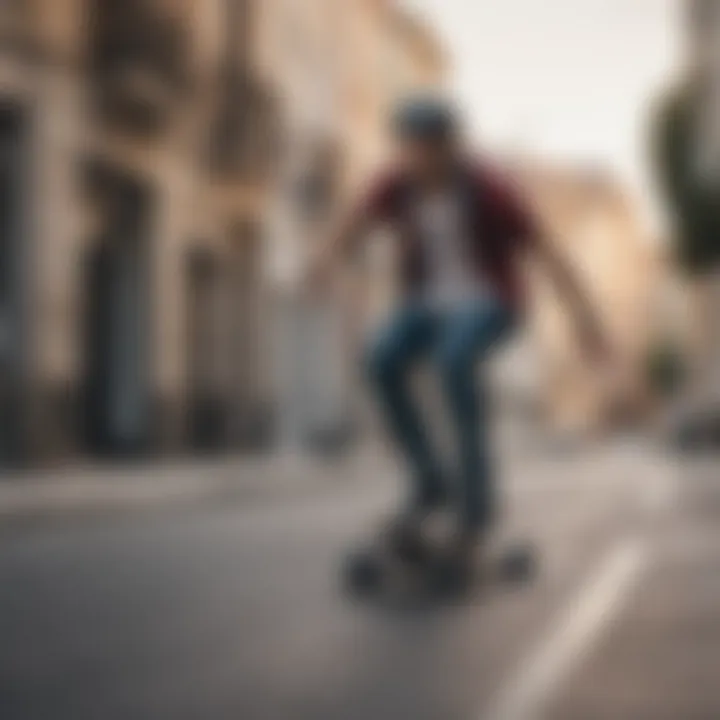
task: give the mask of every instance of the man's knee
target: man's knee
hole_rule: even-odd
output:
[[[365,351],[363,365],[366,377],[373,384],[382,386],[397,380],[402,372],[402,354],[396,344],[381,340],[369,344]]]
[[[437,356],[437,366],[442,381],[445,387],[450,390],[466,387],[468,383],[472,381],[474,370],[474,359],[473,354],[464,347],[457,345],[450,345],[440,349]]]

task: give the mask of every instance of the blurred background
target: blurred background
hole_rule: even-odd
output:
[[[0,0],[0,538],[0,718],[450,718],[481,717],[500,688],[527,703],[487,717],[538,717],[514,672],[548,626],[562,638],[563,609],[599,558],[619,547],[618,594],[626,593],[641,565],[650,574],[612,635],[568,692],[553,686],[558,706],[548,718],[708,718],[720,716],[720,701],[710,669],[720,664],[718,497],[713,449],[720,443],[720,2],[708,0]],[[355,367],[364,335],[394,301],[393,237],[374,236],[328,298],[309,294],[301,281],[310,256],[340,213],[390,157],[387,116],[399,100],[419,91],[451,98],[464,112],[468,144],[494,156],[519,183],[554,240],[579,271],[614,342],[622,370],[622,402],[608,402],[608,389],[581,360],[565,315],[541,276],[533,279],[535,301],[527,332],[493,363],[499,441],[509,510],[508,533],[532,536],[548,564],[537,589],[512,600],[491,600],[447,616],[380,617],[355,614],[333,590],[333,562],[392,506],[397,470]],[[596,616],[614,617],[616,596],[598,588]],[[642,536],[645,554],[623,544]]]
[[[357,439],[365,429],[354,369],[354,349],[366,323],[380,315],[392,296],[388,252],[377,251],[342,304],[327,308],[303,296],[299,280],[308,253],[327,233],[326,223],[388,158],[387,113],[399,99],[417,91],[436,91],[457,99],[466,114],[469,139],[488,148],[515,173],[566,253],[579,265],[633,376],[627,412],[646,419],[658,410],[657,378],[647,372],[649,353],[684,354],[691,340],[679,337],[682,298],[675,297],[670,233],[655,188],[650,140],[655,101],[690,62],[706,31],[688,20],[688,2],[620,2],[480,4],[469,10],[464,3],[292,0],[157,1],[5,0],[2,4],[2,236],[0,460],[5,465],[52,462],[69,458],[269,450],[282,446],[333,449]],[[577,359],[561,315],[541,287],[532,336],[515,355],[506,386],[558,427],[587,428],[602,420],[596,391]]]

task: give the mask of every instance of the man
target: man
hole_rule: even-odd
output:
[[[449,484],[409,390],[408,379],[418,360],[431,359],[437,371],[457,442],[459,503],[458,548],[471,550],[489,531],[495,510],[489,442],[486,389],[476,377],[476,366],[522,325],[526,299],[522,266],[525,255],[533,254],[545,265],[574,319],[582,347],[590,357],[599,358],[604,346],[599,326],[587,301],[568,268],[538,230],[528,210],[514,192],[488,164],[471,160],[463,151],[458,122],[451,107],[431,98],[412,100],[401,107],[393,124],[399,152],[398,165],[379,179],[314,264],[314,279],[327,274],[338,256],[349,249],[378,224],[387,225],[399,238],[404,295],[385,325],[367,347],[366,371],[379,399],[391,432],[410,467],[413,491],[396,527],[395,539],[405,544],[419,538],[420,522],[446,502]]]

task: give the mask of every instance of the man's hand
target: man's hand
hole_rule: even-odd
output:
[[[330,234],[329,242],[321,244],[311,256],[304,275],[304,285],[312,292],[326,292],[331,285],[337,265],[346,256],[347,252],[359,239],[365,235],[372,224],[372,218],[352,214],[340,219],[338,224]]]
[[[632,368],[610,342],[606,335],[595,328],[588,328],[581,332],[580,342],[584,358],[589,363],[593,378],[593,384],[598,390],[600,394],[603,415],[608,422],[612,422],[623,417],[632,407],[635,383]]]

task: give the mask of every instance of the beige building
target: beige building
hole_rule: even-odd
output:
[[[77,452],[130,453],[187,448],[238,447],[258,441],[269,406],[261,356],[263,345],[260,326],[262,234],[279,128],[277,102],[255,64],[250,3],[233,0],[37,0],[3,4],[0,67],[4,141],[14,157],[4,156],[3,219],[8,230],[2,250],[14,268],[5,275],[3,318],[9,336],[3,360],[13,379],[3,389],[3,430],[14,429],[3,454],[10,458],[39,460]]]
[[[359,182],[388,158],[388,119],[396,103],[405,96],[421,92],[443,92],[449,72],[449,62],[442,45],[433,31],[418,17],[388,0],[348,0],[345,4],[344,22],[348,28],[348,52],[347,80],[344,87],[345,130],[348,144],[352,149],[350,174],[351,182]]]
[[[646,401],[645,366],[648,348],[654,340],[654,305],[663,275],[663,261],[658,248],[645,233],[633,200],[612,177],[602,172],[579,168],[527,164],[518,169],[518,175],[548,232],[571,263],[589,294],[617,354],[626,398],[625,412],[641,412]],[[533,326],[538,368],[537,380],[545,413],[558,427],[576,430],[595,426],[606,419],[608,387],[581,356],[566,312],[559,304],[553,291],[541,277],[536,281]]]
[[[334,0],[5,0],[0,7],[0,326],[0,461],[49,459],[83,452],[118,453],[255,446],[275,433],[284,401],[271,360],[278,357],[277,337],[284,334],[274,309],[297,255],[330,204],[360,177],[351,149],[372,143],[353,124],[348,88],[357,80],[369,91],[385,76],[373,65],[389,3],[351,1],[345,13]],[[368,128],[379,128],[380,103],[367,112]],[[366,18],[358,27],[351,18]]]
[[[282,90],[290,149],[284,157],[275,192],[270,270],[273,293],[278,421],[281,440],[292,449],[308,443],[334,447],[348,439],[356,423],[355,402],[355,351],[359,328],[347,303],[325,302],[307,294],[300,281],[308,256],[331,230],[334,216],[352,201],[374,171],[388,159],[388,116],[395,101],[420,87],[438,87],[445,70],[437,44],[429,32],[387,0],[348,0],[342,4],[328,0],[273,0],[264,5],[268,38],[267,69]],[[376,287],[378,278],[368,278]]]

